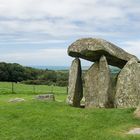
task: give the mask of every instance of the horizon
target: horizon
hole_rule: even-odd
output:
[[[140,0],[113,0],[93,0],[95,1],[87,0],[59,0],[45,0],[41,1],[37,0],[12,0],[12,4],[10,0],[0,0],[0,50],[1,54],[0,56],[0,60],[9,63],[18,63],[22,65],[45,65],[58,66],[56,65],[70,66],[73,59],[72,57],[68,56],[67,51],[68,46],[75,41],[80,38],[92,37],[93,38],[102,38],[114,44],[128,52],[140,58],[140,24],[139,26],[140,18]],[[82,66],[89,66],[91,63],[87,61],[82,61]]]

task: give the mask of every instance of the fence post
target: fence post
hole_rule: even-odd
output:
[[[33,90],[34,94],[36,93],[36,89],[34,84],[33,86]]]
[[[53,93],[53,84],[51,87],[51,93]]]
[[[12,93],[14,93],[14,82],[12,82]]]

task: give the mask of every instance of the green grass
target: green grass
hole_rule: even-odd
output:
[[[63,94],[65,93],[66,95],[66,87],[51,86],[43,85],[27,85],[18,83],[14,83],[14,92],[20,94],[38,94],[42,93],[53,92],[59,94],[59,93]],[[11,93],[12,89],[10,88],[12,88],[12,84],[8,82],[0,82],[0,94],[6,94]]]
[[[34,95],[41,94],[51,93],[55,94],[56,98],[61,101],[62,100],[64,101],[67,94],[67,88],[65,87],[52,86],[42,85],[27,85],[18,83],[14,83],[14,94],[12,94],[12,84],[8,82],[0,82],[0,95],[8,95],[17,97],[17,96],[19,97],[23,95],[29,95],[25,97],[29,97],[28,96],[30,97],[30,95]]]
[[[55,93],[56,97],[56,102],[44,102],[38,101],[34,99],[35,95],[30,93],[26,92],[26,85],[18,85],[21,91],[23,90],[25,92],[16,92],[16,94],[10,94],[10,92],[0,94],[0,140],[140,140],[140,135],[138,136],[127,135],[126,132],[134,127],[140,127],[140,120],[133,117],[133,113],[134,109],[82,109],[70,107],[65,104],[66,93],[66,89],[64,87],[60,93],[60,91]],[[25,99],[25,102],[17,103],[8,103],[9,99],[16,97],[20,97]],[[44,86],[39,86],[38,89],[42,89],[41,93],[44,93],[48,87]],[[0,86],[8,85],[10,83],[0,83]],[[54,87],[54,91],[58,91]]]

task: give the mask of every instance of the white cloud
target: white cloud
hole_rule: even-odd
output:
[[[0,15],[2,16],[4,15],[9,17],[9,16],[23,19],[26,18],[39,18],[43,17],[44,18],[45,16],[56,17],[67,18],[65,17],[72,18],[81,18],[88,19],[99,16],[104,15],[104,16],[98,18],[109,18],[122,16],[121,15],[119,7],[115,7],[113,8],[107,5],[105,7],[103,2],[100,0],[93,0],[95,1],[87,0],[58,0],[33,0],[12,0],[12,3],[11,0],[1,0],[0,3],[1,7],[0,12],[1,13]]]
[[[92,32],[95,36],[96,32],[108,34],[113,31],[121,32],[121,31],[125,32],[129,30],[130,23],[134,25],[133,27],[135,31],[140,27],[138,23],[136,30],[134,27],[137,24],[134,20],[129,19],[129,14],[139,15],[140,11],[139,7],[140,3],[136,0],[133,1],[129,0],[127,2],[124,0],[104,0],[106,1],[98,0],[93,0],[95,1],[87,0],[48,0],[11,0],[0,0],[0,6],[1,4],[0,13],[0,31],[5,33],[6,32],[12,32],[10,33],[19,32],[26,32],[28,35],[31,31],[36,34],[39,33],[46,33],[54,37],[58,37],[62,36],[63,37],[67,36],[70,37],[74,34],[80,34],[84,35],[84,33],[88,32]],[[82,26],[73,22],[83,22],[84,25]]]
[[[130,53],[136,55],[138,57],[140,57],[140,40],[134,40],[132,41],[128,41],[121,43],[121,47],[122,45],[124,49]]]
[[[1,54],[0,59],[2,61],[10,62],[14,63],[12,62],[17,62],[24,65],[56,65],[54,66],[63,65],[61,66],[68,64],[66,65],[70,65],[71,61],[70,62],[71,58],[67,56],[67,50],[62,48],[55,48],[51,49],[51,48],[49,49],[41,49],[34,51],[29,51],[27,50],[23,52],[15,52],[3,54]]]
[[[140,16],[140,1],[138,0],[88,0],[0,0],[0,46],[7,44],[7,45],[14,44],[41,44],[39,45],[51,43],[56,45],[61,43],[64,44],[67,42],[70,42],[78,38],[91,36],[92,37],[100,37],[108,40],[113,42],[115,40],[121,40],[122,44],[122,47],[130,52],[140,56],[139,52],[139,41],[134,42],[140,38]],[[19,62],[23,63],[27,62],[33,63],[35,62],[44,64],[47,60],[51,58],[51,61],[54,63],[56,59],[58,63],[60,60],[62,65],[63,59],[65,64],[68,64],[69,57],[65,54],[62,58],[61,48],[57,50],[60,56],[56,55],[58,53],[54,50],[48,53],[48,49],[46,53],[46,51],[38,50],[38,54],[35,49],[31,52],[17,52],[17,54],[12,54],[12,53],[0,56],[4,60],[10,60]],[[52,55],[54,60],[53,61],[51,57]],[[43,62],[40,61],[44,58]],[[49,54],[52,54],[50,57]]]

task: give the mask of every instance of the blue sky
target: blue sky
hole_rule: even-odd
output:
[[[13,62],[19,63],[23,65],[55,65],[68,66],[71,64],[72,58],[67,55],[67,49],[69,45],[77,39],[85,37],[91,37],[102,38],[108,40],[129,52],[140,58],[140,0],[0,0],[0,61]],[[83,61],[83,65],[89,65],[90,63]]]

